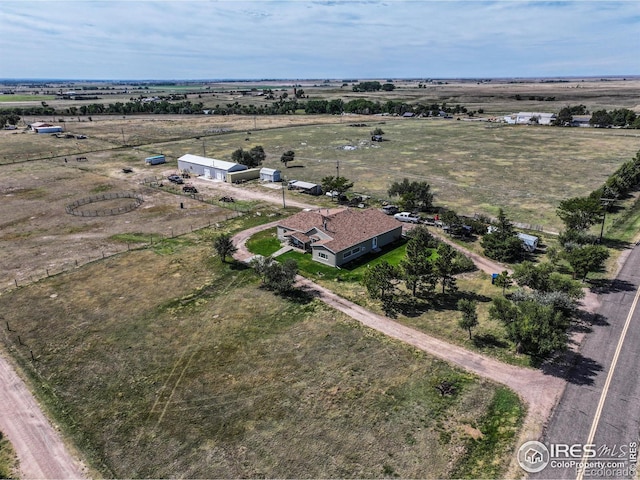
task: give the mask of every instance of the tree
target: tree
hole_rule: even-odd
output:
[[[573,115],[571,107],[567,106],[562,108],[559,112],[555,120],[554,121],[554,125],[559,126],[570,126],[573,121]]]
[[[414,297],[416,296],[418,290],[433,290],[437,281],[437,277],[430,257],[432,249],[436,247],[437,243],[426,227],[422,226],[418,226],[410,232],[410,238],[406,247],[406,257],[400,264],[406,284],[411,290]]]
[[[295,152],[291,150],[288,150],[282,154],[281,159],[280,159],[282,163],[284,163],[286,168],[288,168],[288,163],[294,161],[295,157]]]
[[[576,277],[584,281],[589,272],[597,271],[603,268],[605,262],[609,256],[608,250],[604,247],[600,245],[588,245],[576,248],[567,253],[566,258],[574,272],[574,278]]]
[[[565,225],[567,229],[581,231],[586,230],[593,225],[598,222],[601,217],[603,209],[600,198],[592,196],[586,197],[575,197],[561,201],[556,210],[556,212]]]
[[[353,187],[354,184],[344,177],[340,176],[335,177],[333,176],[327,176],[322,179],[321,184],[324,191],[331,192],[337,192],[337,196],[333,197],[337,200],[348,190]]]
[[[266,154],[262,146],[259,145],[254,147],[248,152],[253,160],[254,166],[260,166],[266,158]]]
[[[296,260],[288,259],[282,264],[277,261],[271,256],[264,257],[258,256],[251,260],[250,264],[254,269],[261,279],[265,287],[281,293],[285,293],[292,290],[298,270],[298,266]]]
[[[236,163],[240,164],[245,165],[250,168],[254,168],[260,166],[265,159],[266,155],[262,146],[254,146],[251,150],[247,152],[240,148],[236,150],[232,153],[232,160]]]
[[[385,132],[379,127],[376,127],[370,134],[374,136],[379,135],[379,136],[384,135]]]
[[[384,303],[390,301],[396,288],[397,282],[400,277],[400,272],[398,268],[384,261],[366,269],[362,281],[368,292],[371,298],[380,299]]]
[[[215,237],[213,244],[215,250],[220,257],[222,262],[225,263],[227,256],[232,255],[238,250],[233,243],[232,239],[230,234],[222,234]]]
[[[543,305],[531,300],[525,300],[516,304],[502,297],[496,297],[489,311],[490,317],[501,321],[505,326],[508,338],[515,344],[516,352],[529,354],[541,357],[546,356],[555,351],[566,347],[569,321],[562,311],[557,311],[551,306]]]
[[[506,289],[510,287],[514,283],[510,276],[508,271],[505,270],[495,278],[494,284],[502,289],[503,293],[503,297],[506,293]]]
[[[431,208],[433,201],[433,194],[428,183],[423,181],[415,181],[411,182],[406,178],[399,182],[395,182],[388,188],[388,193],[390,197],[399,196],[404,208],[411,210],[417,208],[423,211],[427,211]]]
[[[437,256],[434,262],[434,270],[442,286],[442,293],[444,294],[447,288],[451,292],[457,291],[456,281],[454,274],[454,259],[456,255],[456,251],[452,247],[445,243],[440,243],[437,248]]]
[[[476,302],[466,299],[460,299],[457,304],[457,308],[463,314],[459,321],[459,326],[464,329],[468,330],[469,335],[469,339],[472,339],[472,334],[471,330],[478,325],[478,315],[476,311]]]
[[[493,227],[493,231],[484,235],[481,242],[483,248],[486,256],[499,261],[508,262],[514,262],[520,260],[523,255],[522,241],[517,237],[513,227],[505,215],[502,209],[500,209],[497,222]]]
[[[613,122],[611,115],[605,110],[600,110],[593,112],[593,113],[591,118],[588,123],[592,126],[602,128],[610,127]]]

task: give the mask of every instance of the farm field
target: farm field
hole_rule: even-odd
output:
[[[150,154],[164,153],[170,161],[166,166],[175,168],[177,158],[187,152],[228,160],[235,149],[262,145],[267,153],[265,166],[281,168],[280,155],[289,148],[296,152],[296,159],[283,173],[286,178],[318,182],[325,176],[339,173],[354,182],[354,191],[385,200],[388,185],[404,178],[429,181],[435,193],[435,202],[464,214],[482,213],[494,216],[501,206],[512,220],[557,230],[561,226],[554,209],[562,199],[587,194],[602,183],[619,165],[633,157],[640,147],[640,133],[633,130],[533,127],[500,125],[491,123],[434,119],[399,119],[364,116],[321,116],[311,119],[296,115],[284,118],[312,120],[314,125],[290,126],[281,122],[266,130],[244,130],[254,119],[223,117],[229,123],[219,123],[216,118],[150,119],[131,120],[126,131],[122,120],[115,119],[78,123],[94,131],[76,130],[90,137],[85,140],[69,140],[31,134],[7,134],[0,136],[0,158],[11,159],[28,157],[52,158],[57,162],[80,155],[89,155],[96,160],[83,168],[109,175],[116,174],[125,165],[143,166],[143,159]],[[142,142],[154,139],[152,143],[141,143],[134,147],[122,147],[122,131]],[[370,131],[378,127],[384,130],[385,142],[370,142]],[[254,122],[267,124],[273,117],[262,117]],[[207,130],[229,132],[203,136]],[[5,174],[11,175],[11,167],[0,167]]]
[[[29,375],[41,399],[101,476],[163,478],[294,477],[298,478],[363,477],[446,478],[460,472],[474,472],[473,476],[498,477],[507,463],[523,413],[515,395],[362,327],[320,303],[301,296],[286,300],[260,288],[251,270],[230,267],[211,255],[212,230],[207,229],[146,249],[127,252],[1,295],[0,306],[13,331],[3,330],[0,339]],[[445,379],[455,385],[455,393],[443,396],[433,387]],[[474,453],[483,445],[479,432],[486,432],[490,452]],[[229,228],[242,228],[236,220]]]
[[[426,181],[434,188],[436,205],[446,206],[464,214],[482,213],[495,216],[501,206],[512,220],[558,230],[561,224],[555,213],[558,203],[564,199],[589,193],[600,185],[619,165],[633,157],[640,147],[640,133],[633,131],[506,126],[485,123],[434,119],[385,119],[381,117],[341,117],[342,123],[253,132],[248,142],[246,133],[232,133],[206,139],[206,152],[213,157],[229,160],[234,149],[262,145],[267,153],[266,167],[281,168],[280,155],[289,148],[296,152],[296,160],[282,173],[286,178],[317,182],[326,176],[338,173],[354,182],[353,191],[370,195],[379,199],[388,199],[386,192],[391,183],[405,179]],[[163,143],[162,151],[176,158],[185,153],[202,152],[202,139]],[[371,142],[370,131],[378,127],[383,128],[385,142]],[[365,127],[350,126],[363,123]]]

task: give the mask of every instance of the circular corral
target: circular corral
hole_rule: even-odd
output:
[[[65,206],[65,210],[68,214],[85,217],[99,217],[117,215],[127,213],[132,211],[139,207],[144,201],[143,196],[135,192],[112,192],[83,198]],[[96,208],[87,206],[110,201],[117,201],[116,205],[111,206],[108,208]]]

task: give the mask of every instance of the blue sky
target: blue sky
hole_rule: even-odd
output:
[[[1,0],[0,11],[0,78],[121,79],[272,79],[455,78],[640,75],[640,2],[636,0],[606,1],[443,0],[325,1],[298,0],[278,1],[181,0],[145,1],[125,0],[93,1],[77,0]]]

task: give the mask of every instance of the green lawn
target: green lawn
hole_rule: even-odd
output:
[[[284,261],[291,258],[297,262],[301,274],[313,278],[321,278],[325,280],[336,280],[360,283],[366,269],[379,263],[386,262],[397,266],[406,254],[406,244],[403,240],[401,242],[383,247],[381,253],[365,255],[339,268],[327,266],[313,260],[310,254],[305,254],[295,251],[290,251],[278,257],[278,261]]]
[[[255,234],[247,241],[247,247],[252,253],[264,256],[269,256],[271,255],[281,248],[281,244],[277,237],[277,232],[275,227]]]

